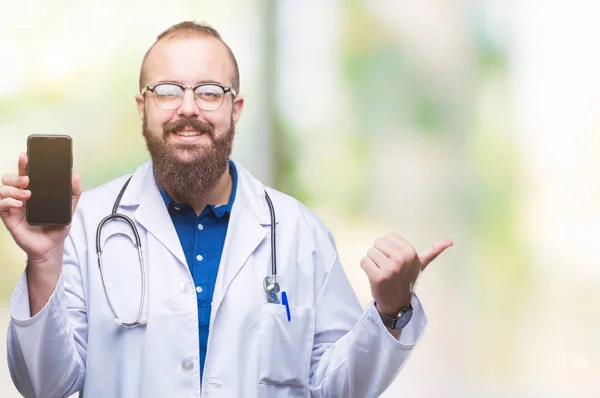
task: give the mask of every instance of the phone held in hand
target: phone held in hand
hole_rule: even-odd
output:
[[[72,138],[66,135],[29,135],[27,143],[27,153],[28,157],[27,172],[29,179],[29,184],[28,188],[31,192],[31,197],[26,203],[26,221],[32,225],[41,225],[64,226],[70,224],[72,216]]]

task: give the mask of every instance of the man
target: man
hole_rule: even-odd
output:
[[[233,53],[212,27],[185,21],[162,33],[143,59],[140,75],[140,93],[135,97],[151,159],[133,173],[82,194],[78,176],[73,174],[73,221],[69,227],[33,227],[25,221],[24,204],[29,198],[26,154],[19,155],[18,175],[4,175],[0,189],[0,214],[5,225],[29,259],[10,301],[11,321],[8,336],[8,360],[12,378],[20,392],[27,397],[62,397],[82,390],[85,397],[376,397],[392,382],[422,334],[427,320],[412,288],[422,269],[453,242],[442,240],[418,255],[406,240],[393,233],[377,240],[360,263],[369,280],[374,301],[363,311],[341,267],[332,236],[313,214],[291,197],[266,187],[230,158],[235,128],[245,100],[239,93],[239,70]],[[135,233],[122,221],[107,222],[98,234],[97,225],[111,212],[116,199],[118,212],[132,219],[141,243],[144,285],[140,280]],[[100,248],[103,267],[99,269],[97,242]]]

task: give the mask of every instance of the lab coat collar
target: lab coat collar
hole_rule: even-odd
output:
[[[233,206],[222,256],[213,295],[211,318],[211,325],[218,313],[220,305],[231,283],[246,263],[248,259],[265,238],[270,230],[271,221],[270,214],[265,197],[265,186],[237,162],[235,163],[238,173],[238,188]],[[265,265],[265,272],[267,272],[267,265]]]
[[[237,162],[235,162],[238,174],[238,185],[236,195],[236,199],[233,204],[226,238],[214,292],[212,318],[217,312],[219,305],[232,281],[250,256],[267,235],[271,222],[270,213],[266,202],[264,185]],[[187,268],[187,262],[176,231],[155,181],[151,160],[139,167],[133,175],[121,202],[121,206],[138,206],[135,215],[136,220],[170,250],[173,255]]]
[[[132,176],[128,186],[122,198],[120,205],[125,207],[130,206],[139,206],[141,201],[141,194],[144,189],[151,189],[150,185],[156,187],[153,173],[152,172],[152,165],[151,161],[148,161],[137,168],[137,169]],[[157,187],[156,192],[160,195]]]
[[[270,214],[265,197],[265,186],[242,166],[238,163],[234,161],[238,174],[238,186],[236,199],[233,205],[232,212],[238,211],[239,212],[250,210],[258,223],[264,226],[271,226],[271,220]]]
[[[180,263],[187,268],[187,262],[175,228],[155,181],[151,162],[149,161],[139,167],[133,175],[121,201],[121,206],[126,207],[137,207],[134,214],[135,220],[167,248]]]
[[[264,226],[271,226],[270,214],[265,201],[264,186],[261,182],[252,175],[239,163],[234,161],[238,174],[238,184],[236,196],[233,206],[232,212],[236,210],[241,211],[241,209],[252,211],[259,223]],[[162,198],[156,184],[152,167],[152,162],[148,161],[139,167],[135,172],[132,177],[128,187],[121,201],[121,206],[137,206],[141,204],[143,196],[147,195],[151,197],[157,196],[162,202]]]

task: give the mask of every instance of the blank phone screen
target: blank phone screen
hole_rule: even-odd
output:
[[[28,173],[30,181],[28,188],[31,192],[31,198],[26,202],[27,208],[27,219],[29,223],[47,225],[68,225],[71,220],[71,168],[72,160],[71,139],[67,137],[31,137],[28,141]]]

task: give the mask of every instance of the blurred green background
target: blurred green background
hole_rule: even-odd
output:
[[[345,269],[363,304],[370,300],[369,285],[358,263],[376,238],[387,232],[399,232],[420,250],[441,237],[452,238],[456,245],[434,262],[419,281],[418,291],[431,323],[407,366],[383,397],[596,397],[600,395],[600,321],[594,305],[600,301],[600,257],[597,240],[600,235],[600,75],[599,28],[600,3],[586,1],[424,0],[417,2],[389,0],[257,1],[74,1],[70,0],[3,2],[0,29],[0,173],[15,172],[18,153],[25,150],[28,134],[70,134],[74,141],[74,169],[81,174],[84,190],[131,171],[148,158],[134,101],[141,58],[160,32],[181,20],[207,21],[219,30],[238,58],[246,105],[238,130],[233,156],[265,182],[293,195],[313,209],[333,231]],[[26,261],[5,229],[1,227],[0,325],[5,334],[10,294]],[[0,365],[0,396],[17,396],[4,361]]]

